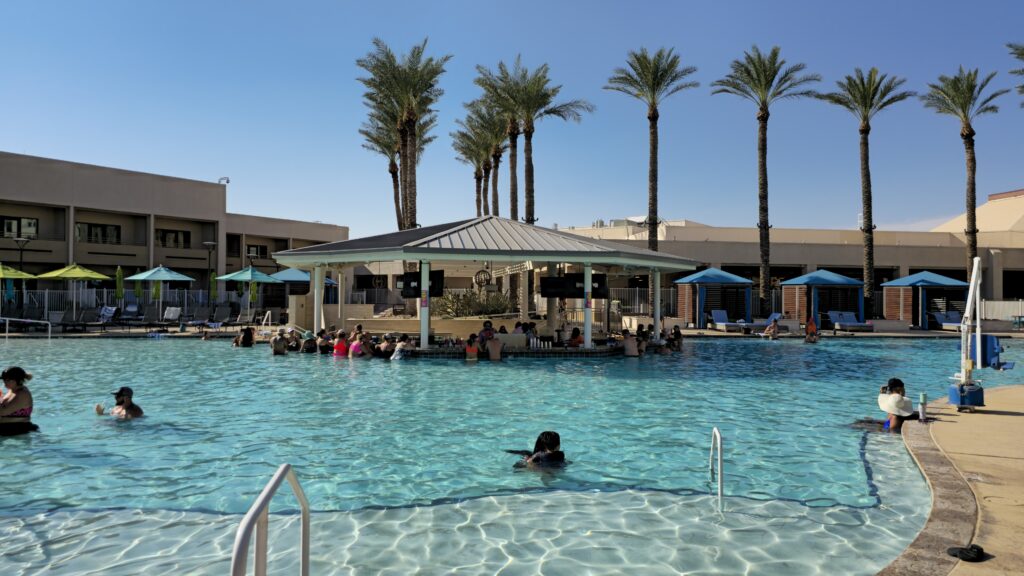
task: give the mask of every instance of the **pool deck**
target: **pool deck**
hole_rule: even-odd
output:
[[[903,554],[879,574],[888,575],[940,575],[951,574],[959,576],[1018,574],[1024,573],[1024,441],[1024,385],[986,389],[986,406],[973,413],[959,413],[943,399],[929,405],[929,414],[936,419],[925,425],[911,421],[904,426],[903,437],[908,448],[924,473],[933,492],[932,512],[923,530]],[[985,548],[987,559],[979,563],[966,563],[945,554],[948,547],[966,546],[970,542]]]

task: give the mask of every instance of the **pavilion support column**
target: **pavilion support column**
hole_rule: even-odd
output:
[[[528,275],[533,273],[530,271],[524,271],[519,273],[518,292],[518,298],[520,306],[520,321],[529,321],[529,304]]]
[[[419,265],[420,269],[420,304],[419,308],[420,324],[420,343],[419,347],[423,349],[429,348],[430,320],[430,287],[429,283],[430,269],[430,263],[426,261],[420,261]]]
[[[313,317],[313,332],[318,333],[323,327],[324,266],[318,263],[314,268],[312,277],[313,285]]]
[[[344,321],[345,317],[344,310],[346,304],[345,299],[345,288],[346,268],[339,266],[337,269],[337,298],[338,306],[337,306],[340,329],[345,331]]]
[[[593,348],[592,335],[593,313],[592,284],[592,267],[590,263],[584,263],[584,348],[590,349]]]
[[[654,335],[651,337],[656,340],[660,338],[661,328],[661,274],[659,269],[651,269],[651,275],[653,279],[653,317]]]
[[[548,297],[546,301],[547,316],[546,320],[547,329],[553,337],[555,335],[556,325],[558,318],[558,313],[557,298]],[[547,276],[552,277],[557,276],[557,265],[553,262],[547,262]]]

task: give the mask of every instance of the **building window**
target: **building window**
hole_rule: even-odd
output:
[[[241,257],[241,237],[238,235],[233,235],[229,234],[226,238],[227,242],[226,251],[226,257]]]
[[[251,245],[247,245],[247,251],[246,253],[248,257],[255,258],[264,259],[268,258],[268,247],[264,245],[253,245],[249,244]]]
[[[121,225],[97,224],[78,222],[75,226],[75,241],[99,244],[121,244]]]
[[[157,245],[166,248],[191,248],[191,232],[180,230],[156,229],[155,233]]]
[[[14,217],[0,216],[3,221],[3,236],[6,238],[36,238],[38,235],[38,219],[34,218]]]

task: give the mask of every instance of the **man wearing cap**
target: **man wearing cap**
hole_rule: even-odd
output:
[[[286,332],[284,328],[279,328],[276,335],[271,338],[270,343],[273,355],[287,355],[288,351],[288,340],[286,336]]]
[[[121,387],[120,389],[112,393],[115,398],[116,405],[111,408],[109,415],[123,419],[130,419],[142,417],[144,414],[142,408],[132,402],[133,394],[133,390],[129,387]],[[95,408],[97,415],[105,415],[105,409],[102,404],[97,404]]]

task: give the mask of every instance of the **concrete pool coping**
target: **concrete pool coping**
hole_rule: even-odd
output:
[[[929,405],[929,414],[936,419],[926,424],[913,421],[904,424],[902,436],[907,448],[923,473],[932,492],[932,507],[925,526],[904,552],[878,574],[884,576],[966,574],[1003,574],[1020,559],[1024,511],[1019,507],[1024,500],[1024,483],[1019,472],[1024,466],[1019,439],[1024,432],[1024,421],[1003,421],[994,426],[993,417],[1024,416],[1024,412],[1011,412],[981,408],[973,414],[960,414],[943,398]],[[981,563],[964,563],[946,553],[947,548],[966,546],[976,540],[993,558]],[[996,396],[1015,405],[1024,405],[1024,385],[986,389],[989,404]],[[977,450],[963,451],[964,442],[976,444],[984,439],[984,454],[977,454]],[[987,491],[985,485],[999,486],[1001,494],[994,498]]]

